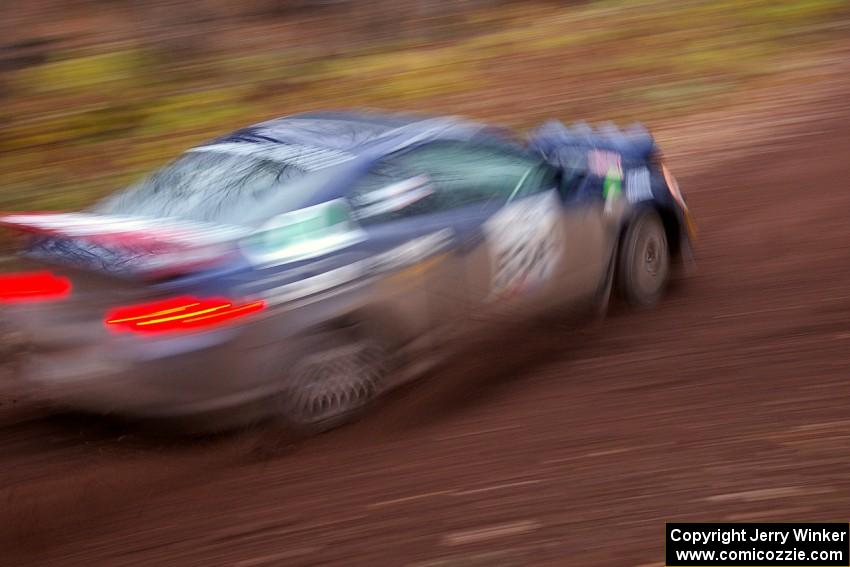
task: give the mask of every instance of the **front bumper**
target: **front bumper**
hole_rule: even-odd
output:
[[[681,219],[680,223],[682,227],[680,237],[680,258],[685,269],[689,273],[696,271],[696,260],[693,248],[697,238],[697,230],[695,222],[689,209],[686,206],[681,209],[680,215]]]

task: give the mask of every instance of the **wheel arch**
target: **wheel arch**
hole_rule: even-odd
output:
[[[629,228],[640,215],[645,211],[651,211],[657,213],[661,221],[664,229],[669,251],[671,259],[675,261],[681,259],[682,237],[682,223],[675,210],[660,203],[652,201],[637,205],[633,210],[626,220],[620,227],[618,238],[618,246],[621,246]]]

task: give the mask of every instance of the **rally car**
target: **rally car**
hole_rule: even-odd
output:
[[[64,405],[97,412],[149,418],[199,417],[221,425],[273,416],[294,428],[313,432],[350,420],[386,391],[420,374],[453,343],[517,317],[533,317],[580,305],[603,311],[613,289],[629,304],[651,306],[661,298],[676,262],[690,257],[693,232],[688,208],[651,135],[639,127],[627,131],[548,122],[522,139],[506,130],[456,118],[365,111],[303,114],[259,123],[191,149],[149,177],[79,213],[6,213],[0,223],[22,237],[20,257],[30,268],[0,277],[0,324],[27,355],[16,366],[21,379],[38,384]]]

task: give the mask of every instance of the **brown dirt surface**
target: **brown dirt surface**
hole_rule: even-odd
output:
[[[490,340],[468,356],[396,394],[371,415],[355,425],[300,443],[275,442],[269,430],[194,441],[154,437],[125,426],[82,416],[58,415],[7,384],[0,400],[0,561],[8,565],[412,565],[661,565],[664,521],[846,521],[850,502],[850,386],[847,361],[850,350],[850,227],[849,222],[850,86],[830,79],[819,87],[794,84],[773,88],[772,104],[714,113],[662,130],[671,161],[699,222],[698,267],[657,311],[617,311],[599,327],[526,326]],[[846,76],[847,61],[834,63],[837,76]]]

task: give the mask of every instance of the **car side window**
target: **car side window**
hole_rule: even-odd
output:
[[[363,223],[383,221],[452,209],[473,204],[500,204],[554,187],[556,182],[556,171],[542,161],[505,148],[488,145],[476,145],[468,143],[441,142],[431,144],[391,157],[380,163],[359,182],[352,193],[352,203],[358,217]],[[375,204],[386,198],[385,210]]]
[[[408,217],[426,214],[440,210],[438,203],[438,196],[429,177],[425,174],[410,171],[390,162],[384,161],[377,164],[357,182],[349,197],[353,213],[361,224],[373,224]]]
[[[539,174],[545,166],[541,160],[534,159],[508,148],[467,143],[445,143],[430,144],[398,157],[397,162],[412,170],[425,171],[433,179],[436,188],[444,197],[442,205],[450,208],[476,203],[504,202],[522,195],[536,192],[540,190],[536,184],[540,182]]]

